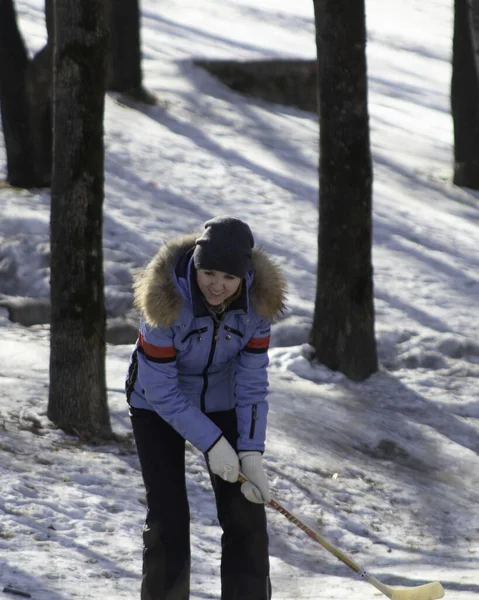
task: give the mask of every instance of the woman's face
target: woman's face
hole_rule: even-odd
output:
[[[212,270],[199,269],[197,272],[197,281],[200,289],[209,304],[213,306],[219,305],[236,293],[240,285],[242,279],[224,272]]]

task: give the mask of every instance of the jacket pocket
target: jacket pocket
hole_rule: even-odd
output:
[[[190,331],[181,341],[182,344],[186,342],[189,338],[195,335],[197,335],[199,336],[204,333],[208,330],[208,327],[204,327],[202,328]]]
[[[224,329],[230,334],[232,334],[240,338],[244,338],[244,334],[240,331],[230,327],[226,325],[224,325]]]

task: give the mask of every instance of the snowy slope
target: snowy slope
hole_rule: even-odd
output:
[[[160,106],[135,110],[107,97],[106,128],[105,272],[109,314],[120,315],[131,305],[131,276],[168,236],[197,228],[211,215],[232,213],[249,220],[258,242],[278,257],[291,286],[285,318],[275,326],[271,354],[271,409],[266,461],[276,497],[354,559],[390,585],[410,587],[439,578],[449,598],[472,600],[479,592],[478,560],[479,438],[479,195],[451,186],[452,128],[449,107],[452,1],[372,0],[367,1],[369,90],[374,171],[374,268],[380,371],[363,384],[355,384],[321,366],[310,366],[307,340],[314,302],[316,261],[318,126],[314,115],[243,98],[192,65],[192,58],[315,57],[312,2],[302,1],[245,0],[189,2],[143,0],[144,83],[163,100]],[[29,593],[37,600],[118,600],[139,596],[144,498],[122,390],[130,347],[115,346],[108,349],[108,384],[112,423],[121,440],[116,444],[90,447],[55,430],[46,417],[48,374],[48,326],[25,328],[8,322],[0,308],[0,589],[9,585]],[[269,512],[274,599],[366,600],[380,594],[279,515]],[[40,297],[48,295],[48,192],[0,191],[0,293]],[[192,599],[219,598],[219,529],[202,456],[188,452],[189,489],[192,515]],[[16,0],[22,30],[32,52],[44,42],[43,4],[37,0]],[[0,146],[0,168],[4,170],[5,152]]]

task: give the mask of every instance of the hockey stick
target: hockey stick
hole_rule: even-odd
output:
[[[308,526],[273,498],[266,504],[284,516],[292,523],[298,527],[356,573],[371,584],[386,596],[392,600],[434,600],[444,597],[444,591],[442,585],[438,582],[433,582],[407,589],[395,589],[382,583],[374,576],[370,574],[327,540],[316,531]],[[241,472],[239,476],[239,481],[244,482],[249,481]]]

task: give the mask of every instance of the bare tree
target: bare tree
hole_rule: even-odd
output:
[[[454,170],[453,183],[459,186],[479,190],[479,61],[478,57],[479,47],[479,0],[455,0],[451,93],[451,105],[454,129]]]
[[[48,48],[44,49],[31,60],[18,27],[13,0],[1,0],[0,5],[0,100],[3,131],[7,156],[7,182],[14,186],[23,187],[42,187],[50,183],[51,163],[51,141],[49,111],[50,103],[44,113],[44,97],[49,95],[48,82],[44,80],[42,69],[46,59],[48,63]],[[36,87],[34,81],[39,82]]]
[[[52,166],[52,44],[54,37],[53,0],[45,0],[45,14],[47,30],[47,44],[31,59],[18,27],[13,0],[0,0],[0,101],[2,124],[7,156],[7,182],[13,186],[25,188],[50,186]],[[140,15],[139,0],[105,0],[105,13],[111,32],[111,42],[108,54],[108,66],[107,89],[123,92],[133,99],[150,104],[156,103],[155,96],[143,88],[142,80],[140,38]]]
[[[353,380],[362,380],[377,370],[376,342],[374,332],[374,315],[372,257],[372,164],[370,150],[367,93],[367,71],[365,49],[366,40],[364,0],[314,0],[318,69],[320,140],[319,179],[319,223],[317,288],[313,327],[310,338],[317,360],[334,370],[338,370]]]
[[[469,19],[474,57],[476,73],[479,78],[479,0],[469,0]]]
[[[104,190],[104,155],[103,124],[107,42],[108,36],[104,21],[104,0],[78,0],[72,2],[54,1],[55,26],[54,79],[54,130],[51,223],[51,334],[49,418],[65,431],[87,436],[108,437],[112,435],[107,402],[105,376],[105,337],[106,321],[104,297],[102,238],[102,225]]]
[[[0,3],[0,104],[3,130],[7,154],[7,181],[13,185],[23,177],[30,183],[33,179],[31,150],[28,133],[25,85],[25,72],[29,61],[24,43],[17,25],[13,0],[5,0]]]
[[[139,0],[105,0],[105,10],[106,22],[110,32],[110,47],[108,55],[107,80],[107,89],[124,93],[134,99],[153,105],[156,101],[155,97],[143,88],[143,78],[141,60],[141,38],[140,5]]]

